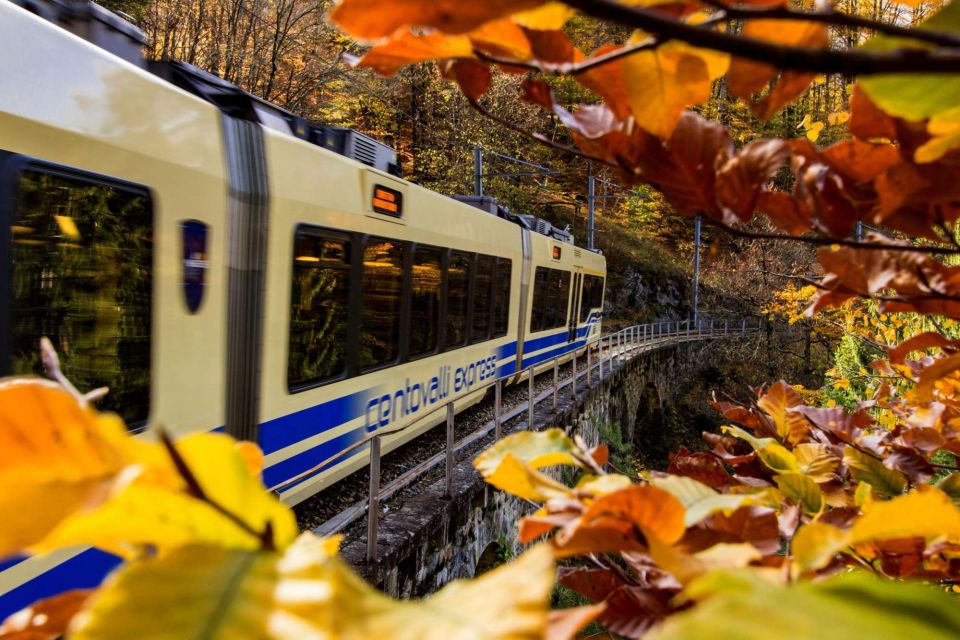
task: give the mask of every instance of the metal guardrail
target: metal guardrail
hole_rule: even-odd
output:
[[[603,336],[581,348],[532,365],[520,372],[528,374],[528,401],[504,414],[502,406],[503,381],[516,373],[476,386],[456,398],[450,399],[403,425],[382,429],[319,463],[310,469],[278,485],[271,487],[271,491],[279,491],[349,455],[366,445],[370,446],[368,499],[352,505],[317,528],[316,533],[328,535],[343,529],[366,512],[367,516],[367,561],[376,560],[380,503],[435,467],[442,460],[445,467],[444,496],[452,495],[453,470],[456,463],[456,452],[487,436],[492,428],[495,440],[499,440],[503,422],[527,413],[527,427],[533,429],[536,405],[551,398],[553,412],[559,407],[559,391],[568,386],[572,386],[572,397],[577,397],[577,380],[585,376],[587,389],[594,386],[594,370],[599,382],[649,347],[735,335],[745,335],[761,330],[764,320],[757,318],[755,324],[744,318],[738,323],[701,318],[698,322],[686,321],[667,321],[631,326]],[[381,487],[381,446],[383,437],[410,429],[433,417],[439,411],[446,411],[446,444],[442,454],[438,454],[409,470],[385,488]],[[494,387],[494,417],[492,422],[466,437],[458,444],[454,442],[455,406],[456,401]],[[542,373],[552,364],[553,383],[549,391],[535,395],[535,380],[537,369]],[[560,360],[571,355],[571,376],[563,381],[559,376]],[[578,352],[586,354],[586,366],[582,371],[578,369]]]

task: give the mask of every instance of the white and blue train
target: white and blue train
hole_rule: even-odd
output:
[[[281,498],[294,505],[367,464],[367,448],[316,468],[372,432],[411,423],[438,403],[454,400],[457,412],[480,400],[497,377],[515,383],[530,366],[550,367],[599,337],[606,268],[602,255],[573,246],[570,236],[531,216],[513,216],[486,198],[463,203],[400,179],[392,150],[355,131],[317,126],[186,64],[143,62],[141,32],[95,4],[0,0],[0,300],[0,375],[39,373],[38,338],[48,335],[62,358],[65,373],[81,388],[111,387],[102,406],[123,416],[133,431],[158,423],[176,435],[215,429],[259,443],[265,454],[264,484],[283,487]],[[42,557],[0,559],[0,619],[37,599],[69,588],[96,585],[117,559],[89,548]],[[438,415],[383,440],[387,451],[429,429],[443,418]]]

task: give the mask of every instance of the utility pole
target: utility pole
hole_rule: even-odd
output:
[[[701,228],[701,216],[698,214],[695,219],[694,239],[695,249],[693,263],[693,318],[695,326],[698,322],[699,312],[698,306],[699,298],[700,262]]]
[[[476,145],[473,150],[474,170],[474,195],[479,196],[483,196],[483,149],[480,145]]]
[[[595,250],[594,238],[595,190],[595,179],[592,173],[592,166],[588,176],[588,187],[587,206],[588,210],[587,231],[588,236],[587,241],[587,249],[591,251]]]

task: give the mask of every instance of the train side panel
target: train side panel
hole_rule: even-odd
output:
[[[66,373],[81,382],[88,362],[106,361],[120,369],[107,408],[116,397],[143,407],[126,415],[130,421],[160,423],[174,433],[210,430],[223,425],[224,299],[225,198],[227,193],[218,110],[7,2],[0,2],[0,74],[8,90],[0,92],[1,181],[0,223],[11,230],[8,246],[0,250],[0,273],[15,282],[16,300],[0,306],[22,320],[27,313],[46,316],[44,327],[63,357]],[[95,584],[116,560],[106,554],[90,550],[62,552],[51,557],[0,560],[0,616],[67,587]],[[25,244],[46,247],[54,273],[59,262],[71,264],[72,273],[58,273],[57,287],[76,287],[70,303],[51,299],[22,262],[12,265],[9,256]],[[202,286],[202,301],[194,314],[188,310],[184,285],[185,246],[182,224],[188,220],[205,230],[204,246],[194,245],[195,284]],[[37,371],[37,361],[28,357],[37,336],[27,336],[15,325],[16,345],[7,330],[0,337],[7,360],[4,374]],[[89,289],[124,288],[124,279],[149,278],[142,311],[118,315],[116,309],[130,302],[119,295],[116,303],[90,294]],[[99,244],[106,224],[122,224],[133,213],[145,216],[144,228],[110,246]],[[70,332],[58,335],[58,323],[82,312],[84,324],[73,324]],[[130,252],[153,257],[138,266],[128,260]],[[76,337],[78,331],[88,332],[82,344]],[[24,309],[23,304],[55,306]]]
[[[366,446],[318,471],[315,467],[375,432],[387,432],[434,412],[413,428],[383,439],[386,451],[444,420],[444,413],[435,409],[455,397],[457,412],[479,399],[484,392],[471,392],[493,379],[514,372],[518,317],[508,312],[503,336],[445,349],[440,345],[416,356],[412,343],[423,340],[423,309],[411,309],[409,318],[394,319],[409,335],[406,354],[383,355],[384,345],[370,344],[376,336],[364,332],[365,323],[389,324],[392,320],[376,315],[389,313],[392,298],[382,281],[400,270],[388,262],[405,251],[414,262],[405,295],[440,278],[445,265],[427,260],[436,251],[475,255],[473,270],[484,260],[509,261],[510,311],[519,307],[521,256],[520,227],[309,144],[267,132],[268,171],[272,183],[260,443],[266,455],[265,482],[269,487],[302,476],[280,494],[293,504],[368,463]],[[363,307],[356,334],[350,335],[351,326],[333,327],[316,310],[341,315],[341,324],[358,322],[349,309],[330,309],[336,302],[315,303],[303,288],[356,286],[357,271],[347,274],[358,261],[364,264],[359,296]],[[311,327],[321,326],[312,343],[332,341],[328,349],[316,351],[313,369],[327,369],[334,378],[292,387],[291,369],[303,369],[304,351],[291,346],[291,334],[298,317],[308,318]],[[337,341],[348,339],[362,352],[357,358],[376,362],[373,366],[348,371],[335,352]],[[394,191],[402,205],[401,217],[373,210],[374,191],[380,187]],[[475,294],[475,315],[491,302]],[[383,274],[380,280],[366,281],[371,271]],[[322,260],[330,269],[309,269]],[[336,360],[335,365],[325,365],[321,359]]]

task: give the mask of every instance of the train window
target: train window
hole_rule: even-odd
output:
[[[471,341],[477,342],[489,339],[491,326],[493,284],[495,257],[487,255],[478,255],[476,259],[476,270],[474,282],[474,296],[471,335]]]
[[[431,352],[437,348],[440,313],[442,272],[440,250],[435,248],[418,247],[414,254],[412,270],[410,338],[409,349],[411,358]]]
[[[580,318],[580,322],[586,322],[592,310],[602,307],[604,288],[604,280],[601,276],[586,275],[583,290]]]
[[[544,330],[548,327],[548,306],[550,270],[544,267],[537,267],[535,271],[531,317],[530,332],[536,332]]]
[[[449,348],[463,345],[466,340],[470,263],[471,258],[468,254],[458,251],[451,251],[447,275],[447,280],[446,331],[445,346]]]
[[[350,281],[351,243],[346,236],[298,228],[295,238],[295,245],[288,353],[288,384],[290,388],[338,377],[344,374],[347,354],[347,336]]]
[[[551,316],[552,320],[548,328],[557,328],[566,326],[567,322],[571,280],[571,272],[560,270],[552,270],[552,274],[551,285],[552,295],[551,299],[552,303],[552,312]]]
[[[31,168],[20,173],[12,230],[12,324],[9,367],[14,374],[43,373],[38,348],[41,336],[49,336],[59,355],[64,373],[83,392],[106,385],[110,390],[101,406],[120,414],[131,428],[141,425],[148,417],[150,396],[153,236],[153,204],[147,191],[100,181],[90,181],[71,174]]]
[[[395,361],[399,355],[403,273],[405,245],[398,241],[381,238],[369,238],[364,249],[358,363],[361,369],[374,367]]]
[[[494,304],[493,337],[497,338],[506,335],[508,331],[512,268],[512,260],[505,258],[497,258],[496,274],[494,280]]]
[[[553,329],[565,326],[566,322],[571,276],[571,272],[543,267],[537,267],[535,274],[534,293],[531,317],[531,332]]]

